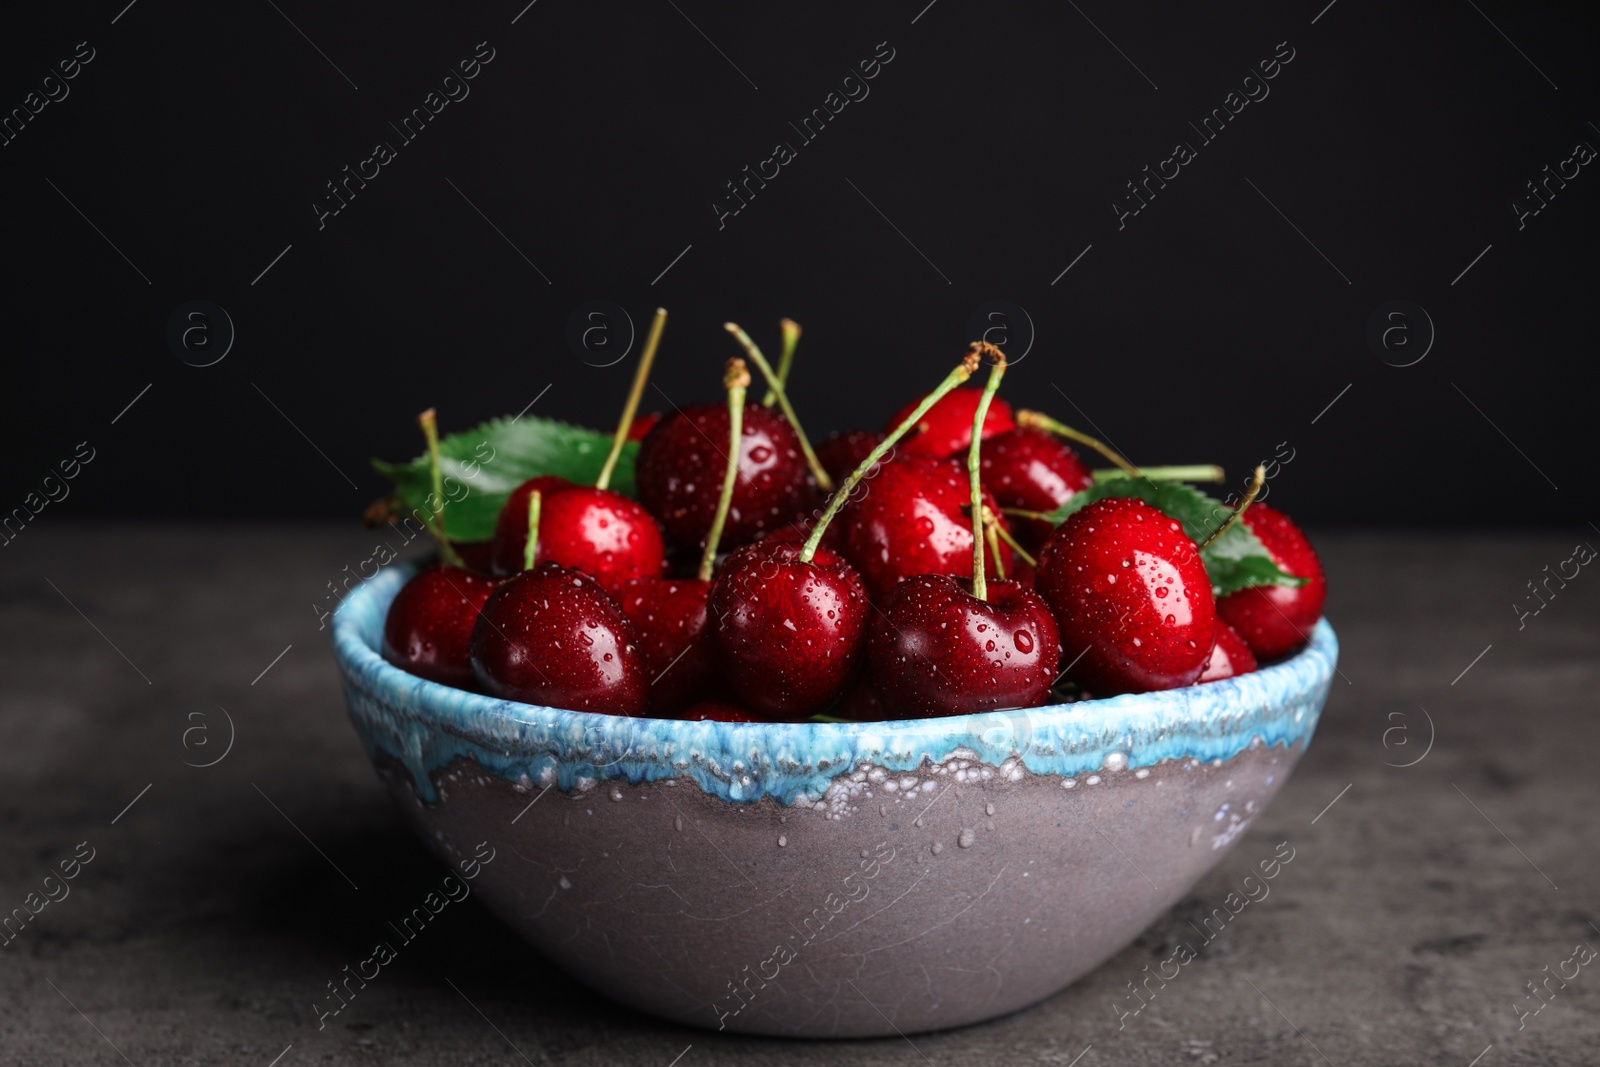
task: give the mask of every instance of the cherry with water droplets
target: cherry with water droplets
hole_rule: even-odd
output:
[[[853,567],[829,550],[818,548],[808,561],[801,558],[805,547],[766,539],[729,554],[713,586],[709,602],[710,628],[729,688],[754,713],[770,720],[801,719],[826,709],[843,693],[858,668],[867,627],[868,601],[866,591]]]
[[[553,475],[540,475],[526,480],[512,490],[498,515],[490,553],[490,572],[502,577],[514,575],[524,569],[526,544],[529,532],[529,500],[536,490],[545,502],[558,491],[573,485],[568,479]]]
[[[901,454],[930,456],[944,458],[966,453],[972,439],[976,410],[983,390],[976,388],[956,388],[943,397],[921,417],[899,446]],[[1003,400],[995,399],[987,410],[981,435],[984,439],[1014,429],[1016,425],[1010,405]],[[924,397],[905,405],[885,425],[892,430],[913,413]]]
[[[729,415],[725,405],[694,403],[665,417],[641,443],[636,464],[636,482],[641,503],[660,520],[670,542],[685,548],[699,548],[709,532],[717,505],[717,493],[728,458]],[[807,470],[797,435],[782,415],[755,403],[744,405],[738,476],[723,537],[724,547],[737,547],[796,519],[808,500]]]
[[[1109,498],[1089,505],[1071,515],[1056,532],[1041,556],[1035,586],[1055,614],[1070,678],[1098,697],[1181,687],[1196,683],[1208,660],[1215,640],[1216,612],[1209,578],[1196,546],[1175,520],[1138,498]]]
[[[844,482],[855,469],[884,439],[885,434],[861,430],[851,430],[834,434],[822,442],[816,449],[817,456],[823,467],[836,482]],[[874,476],[869,470],[867,478]]]
[[[1077,492],[1093,484],[1093,476],[1071,447],[1052,434],[1033,428],[1016,428],[984,439],[981,461],[982,482],[1000,507],[1045,513],[1055,510]],[[1012,528],[1021,543],[1030,548],[1040,548],[1055,531],[1049,522],[1023,517],[1010,517]]]
[[[1013,581],[988,581],[986,600],[972,595],[970,583],[947,575],[918,575],[901,581],[881,604],[882,614],[875,619],[867,650],[873,686],[888,711],[897,717],[947,716],[999,709],[1036,707],[1046,701],[1058,670],[1061,647],[1056,625],[1046,601]]]
[[[471,666],[484,691],[500,698],[565,709],[631,716],[643,712],[649,700],[649,676],[632,627],[613,599],[587,574],[544,561],[502,583],[484,604],[471,638]]]
[[[494,579],[454,566],[435,565],[419,571],[400,590],[388,608],[383,629],[382,654],[387,661],[408,672],[434,682],[463,689],[477,689],[470,658],[471,637],[481,609],[499,583]]]
[[[657,716],[673,716],[693,701],[716,688],[718,671],[712,647],[706,637],[707,603],[712,583],[695,578],[675,579],[644,578],[628,582],[615,594],[619,606],[634,628],[650,686],[650,711]]]
[[[1258,663],[1249,646],[1233,627],[1219,618],[1216,629],[1216,644],[1198,681],[1203,683],[1246,674],[1257,670]]]
[[[875,601],[883,597],[902,579],[919,574],[971,574],[973,545],[968,478],[959,461],[928,456],[905,456],[891,463],[881,464],[867,491],[846,506],[843,516],[845,555],[860,573]],[[1001,568],[1009,572],[1013,553],[1004,543],[999,550]],[[985,499],[991,509],[997,510],[993,497]],[[996,570],[992,552],[986,565]]]
[[[1240,634],[1259,660],[1268,661],[1283,657],[1308,644],[1311,629],[1321,616],[1326,596],[1326,582],[1320,559],[1303,532],[1281,511],[1259,502],[1245,509],[1239,520],[1259,538],[1275,564],[1284,571],[1306,581],[1297,587],[1275,585],[1248,587],[1218,600],[1217,613]]]

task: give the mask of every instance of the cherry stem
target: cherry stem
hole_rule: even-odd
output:
[[[536,490],[530,493],[528,504],[528,534],[525,541],[524,558],[524,570],[531,570],[535,565],[537,558],[537,548],[542,506],[542,493]]]
[[[1152,480],[1160,480],[1221,483],[1225,481],[1225,475],[1222,467],[1215,465],[1179,465],[1177,466],[1147,467],[1139,469],[1139,476]],[[1098,469],[1091,472],[1093,478],[1096,483],[1126,476],[1126,472],[1119,469]]]
[[[828,525],[846,502],[857,485],[909,430],[916,426],[930,408],[952,390],[967,381],[979,366],[978,344],[973,344],[961,364],[951,371],[941,383],[921,401],[915,409],[869,453],[830,498],[822,515],[815,525],[798,558],[801,563],[809,563],[817,550]]]
[[[610,449],[595,484],[596,489],[607,489],[632,426],[664,329],[667,313],[663,308],[658,307],[648,336],[617,428]]]
[[[1260,493],[1266,478],[1264,467],[1258,465],[1252,475],[1244,497],[1223,524],[1203,542],[1199,544],[1197,551],[1203,551],[1215,542],[1230,528],[1238,522],[1247,509]]]
[[[974,348],[982,355],[988,356],[992,361],[989,376],[977,403],[967,461],[970,488],[973,543],[973,595],[979,600],[987,600],[987,592],[984,555],[985,551],[984,511],[980,478],[982,431],[991,402],[1006,371],[1006,358],[999,348],[987,342],[976,342]]]
[[[1037,560],[1016,540],[1014,536],[999,520],[992,510],[985,506],[984,511],[984,521],[991,534],[996,535],[1010,547],[1013,553],[1019,557],[1031,567],[1037,567]],[[996,550],[995,557],[998,565],[1000,556]]]
[[[1038,520],[1047,521],[1051,518],[1051,513],[1042,512],[1013,507],[1001,507],[1002,514]]]
[[[997,534],[998,526],[989,520],[990,513],[985,509],[986,518],[984,524],[986,538],[990,553],[994,557],[996,578],[1001,581],[1006,580],[1007,576],[1002,558],[999,549],[999,538]]]
[[[721,491],[713,522],[707,537],[698,573],[699,580],[709,582],[712,576],[713,566],[730,507],[738,473],[741,448],[743,413],[747,390],[751,380],[745,360],[733,356],[726,363],[723,383],[726,390],[729,415],[729,448]]]
[[[1118,452],[1099,440],[1072,428],[1040,412],[1029,410],[1020,410],[1014,415],[1019,426],[1044,430],[1076,442],[1099,453],[1130,476],[1141,477],[1141,471]]]
[[[437,428],[435,409],[431,408],[418,415],[418,421],[425,436],[429,458],[431,486],[434,503],[430,507],[430,513],[428,527],[438,546],[441,560],[449,566],[463,567],[464,563],[446,534],[443,520],[445,503],[443,487],[442,465]]]
[[[782,347],[777,373],[778,380],[786,386],[791,369],[796,347],[801,334],[801,326],[787,317],[779,321],[782,334]],[[776,393],[769,388],[762,400],[763,406],[771,407],[776,400]]]
[[[724,328],[736,339],[767,382],[786,418],[798,437],[807,464],[818,485],[826,492],[831,492],[834,488],[833,482],[821,465],[792,407],[784,389],[783,383],[773,371],[768,362],[753,341],[736,323],[724,323]]]

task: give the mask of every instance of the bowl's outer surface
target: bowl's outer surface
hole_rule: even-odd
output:
[[[971,1023],[1021,1008],[1057,991],[1119,950],[1210,870],[1281,785],[1308,742],[1326,698],[1338,649],[1332,628],[1320,622],[1306,651],[1254,674],[1196,687],[1014,712],[884,723],[744,724],[617,718],[505,702],[429,683],[390,666],[378,654],[384,611],[412,570],[394,566],[349,596],[334,619],[334,641],[350,714],[381,775],[423,838],[452,866],[486,840],[496,853],[474,884],[497,913],[540,950],[593,987],[646,1011],[712,1029],[808,1037],[885,1036]]]

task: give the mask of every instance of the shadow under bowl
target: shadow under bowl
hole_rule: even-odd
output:
[[[504,701],[428,682],[389,665],[378,651],[387,606],[415,569],[395,565],[350,594],[334,617],[333,640],[350,716],[383,780],[422,838],[453,868],[467,860],[478,892],[508,925],[574,976],[619,1001],[678,1022],[715,1029],[797,1037],[874,1037],[951,1027],[996,1017],[1046,998],[1119,951],[1213,867],[1281,786],[1312,736],[1334,672],[1338,641],[1324,620],[1300,654],[1249,675],[1182,689],[1031,709],[919,720],[851,723],[726,723],[615,717]],[[472,869],[474,853],[494,858]]]

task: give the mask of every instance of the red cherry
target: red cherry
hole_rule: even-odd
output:
[[[627,582],[616,595],[617,602],[634,629],[650,685],[650,712],[661,717],[673,715],[713,688],[718,674],[713,648],[706,634],[707,604],[711,583],[694,579],[663,579],[644,578]]]
[[[529,498],[536,489],[544,502],[556,491],[573,485],[567,479],[552,475],[540,475],[524,481],[510,493],[497,518],[490,556],[491,573],[503,576],[513,575],[524,569],[526,543],[528,535]]]
[[[546,561],[503,582],[485,603],[471,637],[471,665],[486,692],[501,698],[566,709],[632,716],[645,710],[649,694],[649,678],[630,623],[612,599],[588,575]]]
[[[1209,578],[1195,545],[1175,520],[1137,498],[1110,498],[1091,504],[1069,517],[1046,546],[1035,584],[1056,615],[1064,653],[1072,662],[1068,675],[1096,696],[1176,688],[1193,684],[1204,670],[1215,640],[1216,614]]]
[[[556,563],[591,574],[607,592],[615,592],[624,582],[641,577],[659,577],[664,573],[665,546],[658,524],[642,506],[613,491],[569,485],[542,492],[536,560]],[[503,569],[514,559],[517,571],[525,560],[527,496],[522,497],[521,543],[513,542],[519,531],[508,511],[517,505],[513,496],[502,511],[497,527],[494,560]],[[503,527],[507,537],[501,541],[499,530]]]
[[[1247,643],[1229,624],[1219,619],[1216,630],[1216,642],[1206,666],[1198,681],[1203,683],[1255,672],[1258,664]]]
[[[965,452],[970,445],[977,407],[982,390],[975,388],[956,388],[935,403],[900,444],[900,454],[946,457]],[[996,396],[992,401],[984,420],[982,438],[987,440],[994,435],[1014,429],[1016,425],[1010,405]],[[920,397],[901,408],[886,424],[886,429],[892,430],[910,416],[921,401]]]
[[[920,574],[970,575],[973,563],[972,525],[969,513],[971,493],[967,474],[959,461],[922,456],[908,456],[879,467],[876,476],[846,509],[840,519],[845,525],[845,555],[857,569],[874,599],[881,599],[903,578]],[[1012,556],[1009,546],[1001,545],[1000,558],[1009,574]],[[993,553],[986,553],[986,567],[995,572]],[[992,497],[986,501],[994,509]]]
[[[1326,582],[1320,560],[1304,534],[1285,514],[1263,503],[1252,504],[1240,519],[1262,542],[1274,562],[1286,573],[1308,580],[1300,587],[1260,586],[1241,590],[1219,600],[1218,613],[1243,637],[1257,657],[1264,661],[1280,658],[1304,646],[1310,640],[1310,631],[1322,614],[1326,593]]]
[[[900,582],[882,604],[882,614],[875,619],[867,650],[873,686],[889,712],[901,717],[944,716],[999,709],[1035,707],[1045,702],[1056,676],[1061,648],[1056,624],[1044,599],[1012,581],[987,582],[987,600],[980,600],[969,591],[971,585],[946,575],[918,575]]]
[[[635,442],[641,441],[660,420],[662,416],[662,412],[651,412],[635,419],[630,425],[626,440]]]
[[[476,690],[477,685],[469,658],[470,639],[482,607],[499,584],[496,580],[454,567],[436,565],[420,571],[403,586],[390,605],[384,623],[382,653],[387,661],[421,678],[458,688]]]
[[[702,544],[711,527],[726,466],[730,416],[725,405],[696,404],[664,418],[641,443],[636,464],[636,481],[641,502],[660,520],[670,541],[685,548]],[[729,548],[745,544],[767,531],[778,528],[799,515],[808,496],[807,470],[797,435],[781,415],[757,403],[744,406],[738,475],[721,544]]]
[[[713,721],[745,723],[762,721],[752,716],[748,711],[741,707],[719,701],[705,700],[691,706],[678,717],[691,721]]]
[[[1038,512],[1053,511],[1077,492],[1093,484],[1092,474],[1072,449],[1058,438],[1042,430],[1029,428],[1017,428],[985,438],[981,458],[982,483],[1002,508],[1016,508]],[[1054,527],[1042,520],[1011,517],[1009,521],[1019,540],[1026,546],[1041,547],[1054,532]]]
[[[768,719],[801,719],[828,708],[845,690],[861,660],[867,625],[868,599],[858,574],[839,556],[819,547],[810,562],[801,562],[802,546],[764,541],[735,551],[727,558],[712,589],[709,606],[711,632],[730,688],[754,713]]]
[[[885,434],[859,430],[852,430],[834,434],[817,446],[816,453],[823,468],[836,483],[843,483],[853,472],[884,439]],[[866,477],[873,477],[870,470]]]

